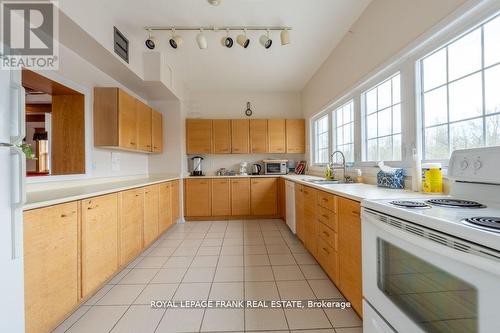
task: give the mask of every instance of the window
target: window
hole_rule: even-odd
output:
[[[314,121],[314,147],[315,145],[314,154],[314,164],[324,164],[328,163],[329,157],[329,123],[328,114],[321,117]]]
[[[500,15],[478,27],[420,60],[421,78],[424,160],[439,160],[448,159],[453,150],[486,146],[500,145],[500,94],[498,93],[500,85],[500,44],[497,39],[500,34]]]
[[[400,73],[397,73],[371,89],[363,93],[365,121],[364,132],[365,146],[364,161],[378,161],[382,160],[389,161],[397,161],[401,160],[401,102]]]
[[[335,132],[334,146],[336,151],[337,150],[341,151],[345,154],[346,162],[354,162],[354,104],[353,100],[349,101],[349,102],[333,111],[333,120]],[[340,157],[337,155],[337,162],[339,162]]]

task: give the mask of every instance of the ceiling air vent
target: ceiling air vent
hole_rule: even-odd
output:
[[[121,58],[128,63],[129,63],[129,42],[127,38],[115,27],[113,27],[114,29],[114,50],[117,55]]]

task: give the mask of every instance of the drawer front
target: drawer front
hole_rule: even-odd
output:
[[[337,214],[319,205],[318,210],[318,220],[326,225],[332,229],[332,230],[336,231],[338,230],[337,223]]]
[[[322,223],[319,223],[318,234],[323,240],[327,242],[329,246],[331,246],[336,252],[337,250],[337,233]]]
[[[318,254],[317,258],[320,264],[336,285],[339,280],[338,275],[339,272],[338,267],[338,263],[337,252],[324,240],[320,237],[318,237],[318,248],[317,250]]]
[[[323,192],[319,191],[321,192],[318,192],[318,205],[319,205],[324,208],[328,209],[333,212],[336,212],[336,203],[335,196],[329,193]]]

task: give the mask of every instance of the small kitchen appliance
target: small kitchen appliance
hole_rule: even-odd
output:
[[[264,166],[264,174],[269,175],[284,175],[288,173],[288,169],[287,164],[288,160],[263,160]]]
[[[259,164],[253,164],[252,169],[252,175],[260,175],[262,168],[263,167]]]
[[[491,147],[453,151],[448,170],[448,178],[452,181],[450,195],[393,199],[365,200],[362,204],[362,244],[364,332],[410,332],[421,333],[472,332],[477,333],[500,332],[500,317],[496,308],[500,294],[500,202],[500,147]]]
[[[239,174],[242,175],[248,175],[248,163],[246,162],[242,162],[240,163],[240,167]]]
[[[202,169],[202,162],[204,158],[200,156],[196,156],[191,158],[192,164],[192,169],[191,176],[204,176]]]

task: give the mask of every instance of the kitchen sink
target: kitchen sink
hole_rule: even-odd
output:
[[[304,179],[304,181],[308,181],[307,182],[319,185],[337,184],[341,183],[341,181],[339,180],[335,180],[317,179]]]

